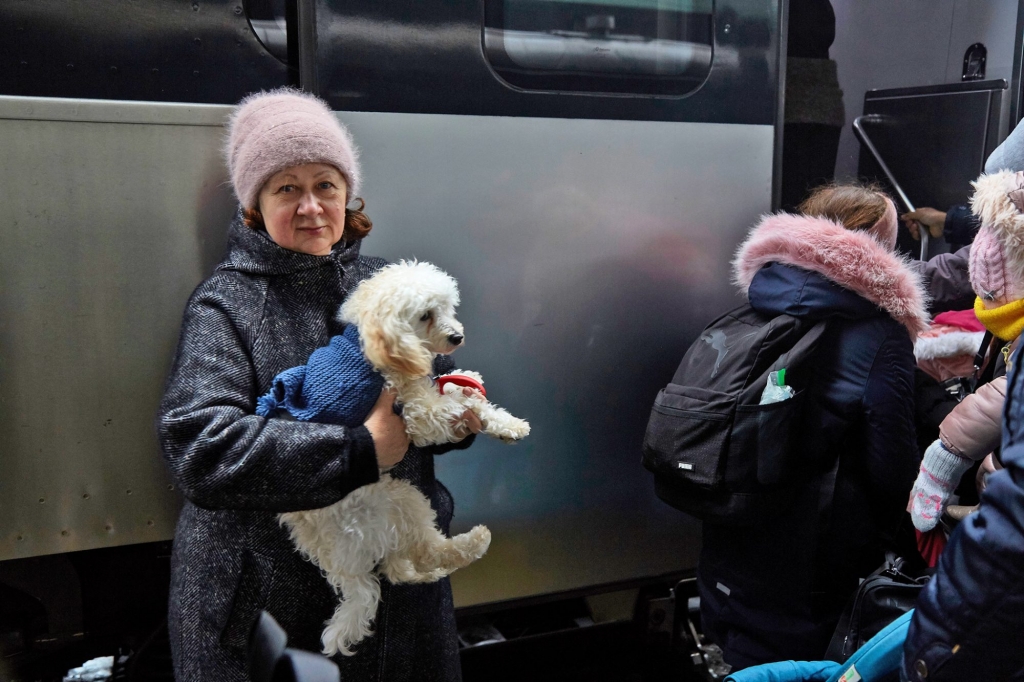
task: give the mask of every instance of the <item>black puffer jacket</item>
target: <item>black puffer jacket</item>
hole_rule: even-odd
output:
[[[328,256],[313,256],[281,249],[263,233],[249,229],[236,219],[230,229],[228,253],[213,275],[197,287],[185,310],[179,346],[158,418],[160,442],[174,480],[186,499],[178,524],[174,547],[169,622],[176,677],[181,682],[249,680],[245,667],[247,636],[260,608],[269,611],[290,635],[290,646],[319,651],[321,629],[338,601],[316,567],[299,556],[276,516],[281,512],[323,507],[335,503],[356,488],[379,479],[373,442],[366,429],[256,417],[256,400],[280,371],[306,362],[311,352],[342,331],[335,318],[341,302],[357,283],[385,264],[381,259],[360,257],[358,243],[342,243]],[[337,659],[344,680],[459,680],[460,674],[450,583],[446,579],[435,584],[390,586],[384,581],[375,635],[358,645],[355,657]],[[391,475],[412,481],[431,501],[442,529],[447,533],[453,510],[451,495],[434,477],[433,452],[413,448]]]

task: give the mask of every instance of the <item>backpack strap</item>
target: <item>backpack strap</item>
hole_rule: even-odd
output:
[[[989,362],[989,366],[985,366],[985,360],[994,339],[994,334],[990,331],[986,330],[978,351],[975,356],[973,364],[974,366],[974,373],[971,380],[970,393],[975,392],[979,386],[989,381],[994,371],[994,360]],[[984,366],[987,377],[983,376],[982,369]]]
[[[775,371],[780,369],[789,367],[791,358],[796,357],[800,357],[812,351],[816,347],[828,325],[828,320],[821,320],[814,325],[792,348],[781,356],[772,366],[770,371]]]

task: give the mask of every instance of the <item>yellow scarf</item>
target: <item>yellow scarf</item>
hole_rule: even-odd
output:
[[[975,302],[974,310],[979,321],[991,332],[997,337],[1006,341],[1011,341],[1017,338],[1024,330],[1024,299],[1014,301],[994,309],[985,309],[982,300],[979,296]]]

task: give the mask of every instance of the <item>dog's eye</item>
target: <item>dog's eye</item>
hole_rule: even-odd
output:
[[[430,320],[433,316],[433,315],[432,311],[427,311],[420,317],[420,321],[424,321],[425,322]]]

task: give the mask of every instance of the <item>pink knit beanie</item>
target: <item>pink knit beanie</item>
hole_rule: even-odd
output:
[[[267,92],[260,92],[248,96],[240,102],[230,120],[226,154],[229,171],[236,196],[244,208],[256,208],[260,191],[270,177],[285,168],[306,163],[325,163],[335,166],[345,177],[349,198],[357,196],[360,188],[360,172],[357,150],[348,131],[338,120],[325,103],[314,95],[289,88],[281,88]]]
[[[971,200],[972,210],[981,218],[982,226],[971,247],[969,263],[969,276],[973,290],[983,301],[1000,306],[1024,298],[1024,209],[1024,173],[1003,171],[998,173],[983,175],[974,183],[975,192]]]

